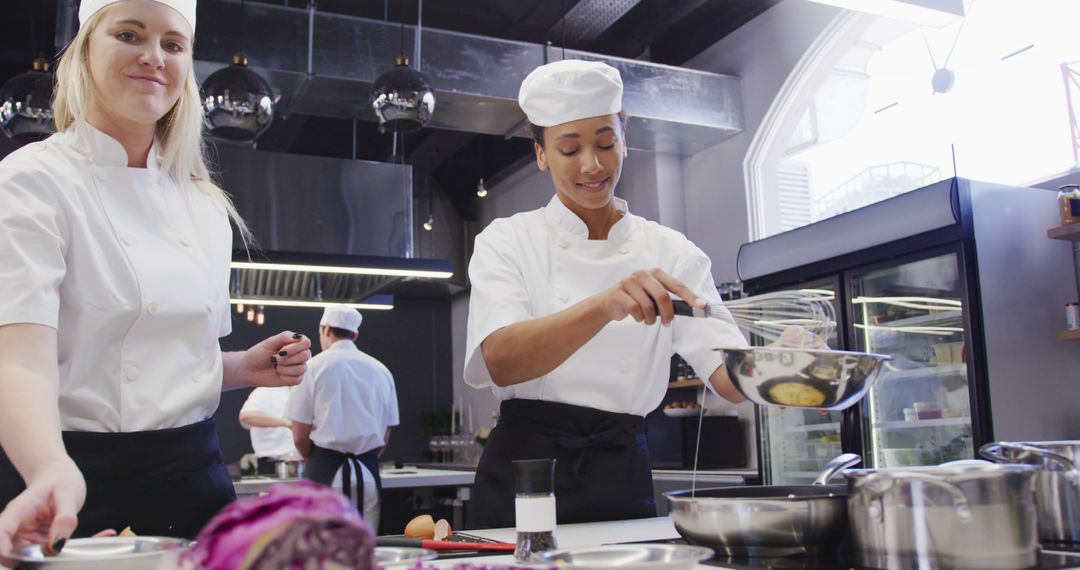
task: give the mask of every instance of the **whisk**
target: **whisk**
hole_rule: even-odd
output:
[[[675,313],[683,316],[718,318],[735,324],[746,333],[759,337],[768,342],[777,341],[788,328],[796,326],[823,338],[828,338],[836,328],[835,311],[833,305],[834,294],[828,290],[804,289],[798,290],[772,292],[711,304],[699,310],[682,301],[674,301]]]

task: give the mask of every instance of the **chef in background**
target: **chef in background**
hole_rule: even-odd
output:
[[[244,234],[248,231],[224,192],[210,181],[202,147],[202,113],[192,58],[196,0],[83,0],[78,11],[80,29],[59,60],[53,109],[58,132],[45,141],[23,146],[0,163],[0,406],[0,556],[27,544],[46,544],[46,550],[59,551],[70,537],[129,527],[137,534],[191,537],[235,494],[221,458],[213,417],[222,389],[298,384],[310,354],[310,342],[301,335],[284,331],[242,352],[222,353],[218,340],[231,332],[228,289],[232,241],[230,216]]]
[[[665,394],[672,352],[682,355],[716,393],[734,402],[745,400],[727,376],[718,347],[743,347],[748,343],[734,324],[717,319],[674,319],[671,299],[676,296],[697,307],[722,303],[712,279],[710,258],[681,234],[630,213],[627,202],[614,196],[627,154],[622,80],[617,70],[600,62],[563,60],[536,68],[522,83],[518,100],[532,127],[537,167],[550,173],[555,193],[545,207],[494,221],[477,236],[469,270],[471,289],[464,381],[477,388],[493,387],[501,403],[499,420],[483,451],[472,492],[469,528],[508,527],[514,524],[514,477],[511,460],[555,458],[555,491],[559,524],[656,516],[644,416],[659,405]]]
[[[305,460],[304,477],[322,484],[341,488],[344,494],[352,498],[369,525],[377,534],[380,510],[378,497],[382,490],[377,459],[389,443],[391,427],[399,424],[399,413],[393,376],[381,362],[359,350],[355,343],[363,316],[352,306],[339,304],[326,307],[319,324],[319,339],[322,352],[311,359],[305,381],[291,390],[285,416],[292,421],[294,444]]]
[[[291,428],[292,421],[284,417],[286,404],[292,387],[283,387],[261,387],[253,390],[243,405],[239,414],[239,421],[242,427],[249,430],[253,450],[257,460],[257,473],[261,475],[275,475],[277,461],[299,461],[301,457],[294,444]]]

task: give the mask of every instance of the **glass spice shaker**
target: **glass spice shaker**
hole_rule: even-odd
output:
[[[515,527],[517,532],[516,547],[514,554],[515,559],[519,561],[534,561],[538,553],[557,548],[554,532],[556,521],[556,501],[554,493],[554,469],[556,459],[551,459],[523,460],[513,461],[516,484],[515,511]]]

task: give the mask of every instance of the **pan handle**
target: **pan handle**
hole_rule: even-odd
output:
[[[1004,442],[994,442],[983,445],[979,451],[980,455],[992,461],[1003,463],[1020,463],[1027,455],[1032,455],[1047,463],[1060,465],[1066,473],[1065,477],[1070,480],[1073,486],[1080,486],[1080,469],[1074,461],[1067,457],[1044,448],[1024,443]]]
[[[860,463],[862,459],[860,455],[853,453],[844,453],[828,462],[814,480],[812,485],[825,485],[840,471],[844,469]]]
[[[964,491],[954,484],[928,474],[909,471],[904,471],[897,474],[905,482],[917,482],[942,489],[952,497],[955,511],[959,520],[963,523],[970,523],[973,519],[969,502]],[[867,492],[871,501],[875,499],[880,501],[895,485],[899,478],[882,471],[868,473],[858,484],[857,492]],[[883,514],[878,507],[877,511],[870,514],[878,519]]]

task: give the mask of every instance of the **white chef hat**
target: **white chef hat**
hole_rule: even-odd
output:
[[[348,305],[342,304],[328,305],[324,311],[320,324],[357,333],[362,321],[362,315],[354,308]]]
[[[187,20],[194,33],[196,21],[196,8],[197,0],[154,0],[169,7],[176,11]],[[78,16],[81,28],[91,16],[105,7],[122,0],[82,0],[80,4]]]
[[[519,104],[533,125],[548,127],[584,118],[618,113],[622,108],[623,84],[618,70],[602,62],[578,60],[562,60],[541,66],[533,70],[521,84],[518,98]]]

